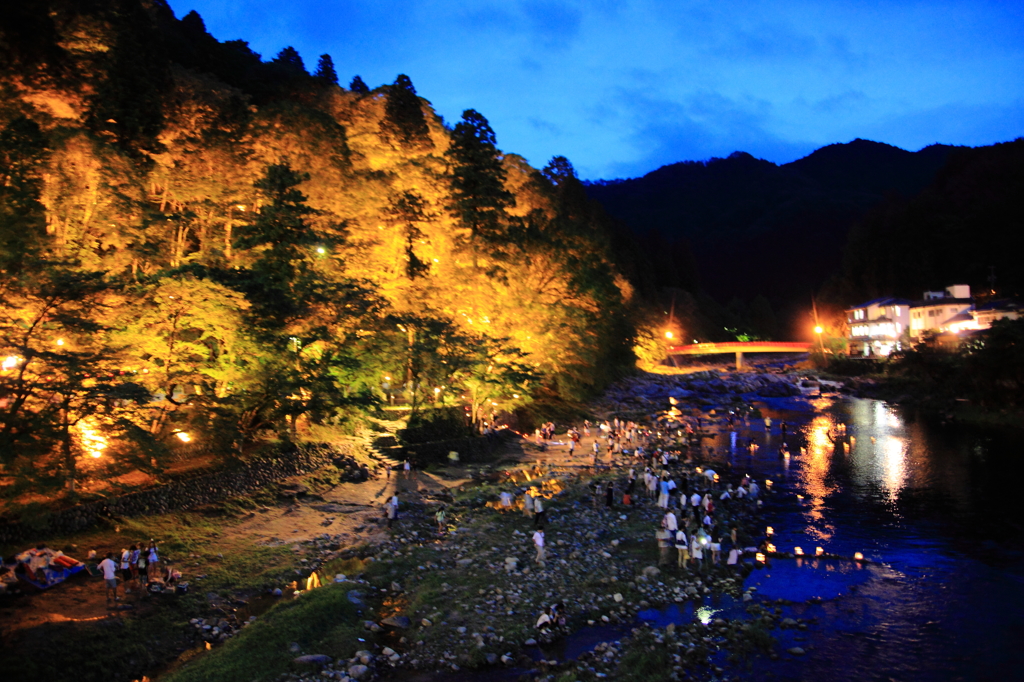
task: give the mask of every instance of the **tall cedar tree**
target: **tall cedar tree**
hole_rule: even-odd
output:
[[[45,236],[45,209],[40,202],[41,181],[39,175],[48,148],[46,139],[36,123],[22,116],[10,122],[0,133],[0,271],[12,272],[31,266],[31,257]]]
[[[505,209],[514,205],[514,197],[504,186],[506,175],[494,133],[485,117],[472,108],[463,112],[462,119],[452,130],[452,142],[447,153],[452,175],[452,211],[470,231],[472,241],[499,242],[506,236],[508,218]]]
[[[163,42],[150,17],[141,3],[130,0],[121,0],[116,6],[113,16],[115,38],[110,50],[102,56],[106,63],[105,74],[90,102],[88,121],[91,128],[114,138],[123,149],[133,154],[141,150],[158,150],[160,146],[156,138],[163,126],[163,94],[169,89],[171,80],[167,61],[162,49]]]
[[[253,223],[239,227],[235,245],[238,249],[257,249],[258,254],[249,271],[250,278],[246,285],[246,293],[252,304],[256,320],[269,328],[282,328],[290,320],[301,314],[312,284],[312,274],[309,264],[309,252],[320,240],[308,219],[317,212],[306,204],[306,196],[295,187],[309,179],[309,173],[298,173],[285,163],[268,166],[264,176],[253,185],[270,202],[262,207]]]
[[[410,78],[404,74],[400,74],[389,88],[385,109],[385,116],[389,132],[403,143],[410,146],[429,145],[429,131],[420,100]]]
[[[316,70],[313,77],[322,84],[327,86],[332,85],[337,85],[338,81],[338,77],[330,54],[324,54],[320,56]]]
[[[349,85],[349,91],[359,94],[369,94],[370,89],[359,75],[355,75]]]

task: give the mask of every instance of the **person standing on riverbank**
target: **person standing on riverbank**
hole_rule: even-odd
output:
[[[546,556],[544,530],[542,528],[535,530],[532,537],[536,550],[535,562],[542,567],[545,565],[545,560]]]
[[[119,601],[120,599],[117,594],[117,565],[114,559],[114,554],[111,552],[106,555],[106,558],[99,563],[98,567],[102,572],[106,590],[106,599],[108,603],[111,601],[111,592],[113,595],[113,601]]]
[[[678,553],[677,562],[678,568],[683,569],[689,560],[689,547],[686,534],[682,529],[678,529],[675,534],[675,547]]]
[[[544,508],[543,498],[537,496],[534,501],[534,527],[536,528],[543,529],[544,525],[545,517],[546,512]]]
[[[147,551],[147,582],[153,582],[159,575],[160,568],[159,561],[159,554],[155,540],[151,540],[150,544]]]

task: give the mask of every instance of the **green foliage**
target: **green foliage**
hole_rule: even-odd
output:
[[[348,658],[362,645],[356,639],[364,633],[356,608],[347,598],[347,591],[354,587],[350,584],[332,584],[303,594],[300,598],[278,604],[228,642],[168,676],[168,682],[259,680],[272,680],[291,669],[291,661],[297,656],[289,651],[290,642],[298,642],[304,652],[322,653],[333,657]]]

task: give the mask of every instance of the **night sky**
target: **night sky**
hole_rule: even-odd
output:
[[[475,108],[489,119],[503,150],[520,154],[539,167],[555,154],[568,156],[584,179],[634,177],[671,162],[724,156],[739,149],[779,163],[794,160],[821,146],[863,137],[915,150],[932,143],[983,145],[1024,136],[1024,13],[1019,2],[944,1],[750,2],[689,2],[610,0],[439,1],[435,0],[169,0],[178,17],[195,8],[218,40],[244,39],[267,60],[288,44],[297,48],[311,71],[321,53],[332,54],[343,86],[357,73],[372,87],[393,81],[398,73],[408,73],[418,91],[452,124],[465,108]]]

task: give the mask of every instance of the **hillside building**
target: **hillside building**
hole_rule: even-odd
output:
[[[910,323],[910,300],[884,296],[846,310],[849,332],[850,354],[866,357],[883,357],[903,348],[903,340]]]

